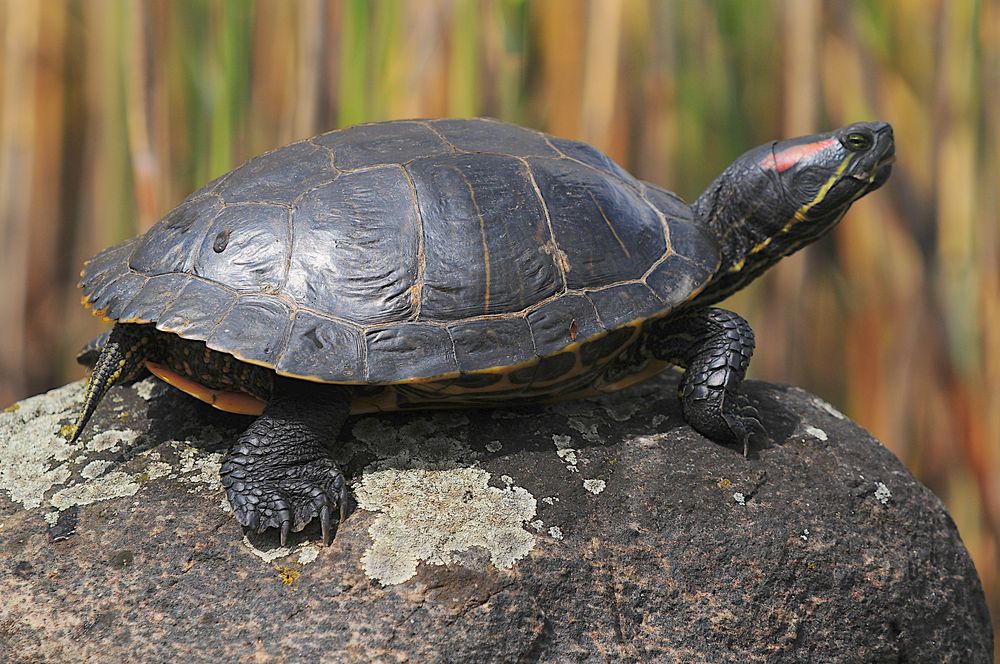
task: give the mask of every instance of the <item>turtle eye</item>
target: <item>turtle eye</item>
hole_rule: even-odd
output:
[[[870,148],[873,144],[873,139],[870,134],[862,132],[851,132],[844,138],[842,142],[846,148],[852,151],[862,151]]]

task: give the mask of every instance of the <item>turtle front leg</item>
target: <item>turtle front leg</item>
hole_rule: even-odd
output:
[[[720,308],[705,307],[683,312],[652,324],[650,342],[652,354],[659,359],[685,367],[685,374],[679,385],[679,395],[685,420],[695,429],[713,441],[726,445],[742,445],[744,456],[748,454],[751,437],[767,438],[757,412],[740,388],[755,346],[754,334],[748,323],[737,314]]]
[[[324,544],[329,544],[336,530],[331,514],[337,510],[340,522],[345,518],[349,499],[346,481],[330,454],[329,449],[350,411],[351,395],[349,388],[333,385],[308,384],[288,379],[277,379],[274,385],[272,398],[262,413],[238,439],[221,466],[222,481],[238,521],[252,532],[262,533],[269,528],[279,528],[281,545],[285,545],[289,531],[301,531],[314,518],[319,517]]]

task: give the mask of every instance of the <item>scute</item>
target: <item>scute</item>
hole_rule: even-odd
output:
[[[526,362],[534,358],[534,350],[527,321],[522,318],[508,318],[504,319],[491,319],[462,322],[450,326],[449,331],[454,343],[456,359],[460,371],[475,371],[483,368],[484,363],[488,367],[507,367]]]
[[[288,304],[274,297],[259,295],[245,295],[239,297],[235,305],[216,326],[212,335],[207,341],[208,348],[229,352],[246,361],[271,367],[275,366],[276,359],[284,349],[289,328],[292,324],[291,309]],[[246,343],[249,338],[254,343]]]
[[[193,279],[187,283],[177,296],[164,310],[159,316],[156,325],[158,329],[192,339],[209,339],[217,325],[236,303],[237,294],[217,284],[197,279]]]
[[[414,288],[419,272],[421,231],[412,188],[403,169],[397,166],[387,166],[359,172],[343,174],[337,179],[314,189],[301,198],[292,220],[293,238],[291,244],[286,284],[282,290],[292,300],[305,307],[362,325],[406,320],[414,314],[417,303]]]
[[[283,284],[287,269],[289,242],[289,209],[270,204],[247,204],[225,208],[210,221],[205,230],[206,240],[201,243],[192,268],[195,275],[238,291],[261,292],[277,292]]]
[[[304,376],[325,381],[361,381],[365,379],[364,342],[359,328],[342,321],[335,321],[304,311],[299,311],[295,317],[288,343],[277,362],[276,369],[282,374]]]
[[[382,165],[402,165],[416,158],[451,152],[451,147],[444,142],[438,134],[425,123],[408,121],[359,125],[341,130],[330,132],[314,138],[312,142],[331,151],[335,168],[346,171]]]
[[[628,324],[644,317],[641,312],[657,312],[667,308],[662,301],[651,288],[644,283],[626,283],[590,292],[589,296],[597,311],[603,326],[609,329],[614,329]]]
[[[213,195],[199,195],[199,192],[185,200],[143,235],[136,238],[137,244],[128,262],[132,270],[150,276],[171,273],[190,273],[204,243],[207,230],[213,220],[223,209],[222,200]]]
[[[659,299],[663,302],[666,308],[673,308],[690,299],[692,294],[698,291],[712,273],[704,262],[694,261],[678,254],[668,257],[653,269],[645,281]]]
[[[529,163],[543,198],[547,203],[556,245],[566,255],[566,285],[572,289],[599,288],[615,282],[640,279],[653,263],[664,255],[666,242],[663,222],[637,189],[608,178],[600,172],[571,160],[530,159]]]
[[[443,375],[459,371],[453,343],[447,329],[440,326],[422,323],[405,323],[369,331],[365,337],[368,373],[366,378],[368,383],[387,383],[411,380],[417,377]]]
[[[441,386],[493,385],[508,366],[524,379],[540,372],[550,379],[622,347],[639,321],[664,314],[702,289],[720,261],[715,240],[694,221],[691,209],[673,194],[637,180],[593,147],[491,120],[428,120],[362,125],[314,137],[258,157],[193,193],[144,235],[103,251],[85,265],[81,281],[87,305],[116,321],[154,323],[157,327],[290,376],[352,384],[438,381]]]
[[[238,169],[234,176],[221,181],[214,191],[228,205],[243,203],[267,203],[289,206],[304,192],[335,177],[329,151],[308,141],[300,141],[252,159]]]
[[[633,176],[606,155],[586,143],[565,139],[552,137],[550,141],[553,146],[566,156],[577,161],[614,176],[626,182],[632,182]]]
[[[544,210],[526,174],[526,165],[515,158],[494,154],[474,155],[468,154],[414,160],[407,168],[415,187],[424,230],[425,261],[421,297],[421,320],[459,321],[470,316],[502,314],[519,311],[558,292],[563,286],[563,278],[553,255],[545,250],[552,244]]]
[[[536,350],[540,356],[546,356],[556,352],[578,341],[596,336],[604,332],[605,328],[600,323],[593,303],[590,298],[583,295],[567,294],[544,304],[534,310],[527,316]]]
[[[173,273],[155,275],[145,280],[141,287],[132,299],[125,304],[115,318],[127,322],[153,322],[158,321],[168,305],[172,303],[192,279],[189,275]]]
[[[535,156],[555,157],[558,153],[547,141],[544,135],[515,126],[485,119],[445,119],[432,121],[432,126],[443,135],[450,145],[461,151],[493,153],[522,157]]]

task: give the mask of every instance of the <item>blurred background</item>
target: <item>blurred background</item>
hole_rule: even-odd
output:
[[[759,341],[752,377],[800,385],[823,397],[870,430],[948,505],[986,587],[995,621],[1000,617],[1000,135],[1000,1],[626,0],[386,0],[218,2],[205,0],[0,0],[0,407],[83,376],[72,360],[77,348],[103,328],[80,307],[75,283],[82,261],[104,247],[145,230],[191,191],[256,154],[316,133],[363,121],[410,117],[487,115],[593,143],[642,178],[664,184],[691,201],[735,156],[762,142],[869,119],[889,120],[896,129],[898,163],[887,187],[858,203],[835,233],[780,265],[729,303],[755,327]]]

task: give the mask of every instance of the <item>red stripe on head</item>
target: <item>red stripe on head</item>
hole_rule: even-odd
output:
[[[804,160],[806,160],[837,142],[837,138],[828,138],[816,142],[796,145],[784,149],[778,152],[767,155],[760,163],[761,167],[768,170],[775,170],[781,173]]]

